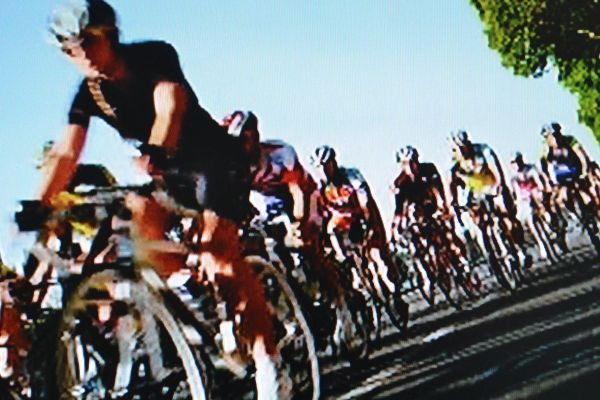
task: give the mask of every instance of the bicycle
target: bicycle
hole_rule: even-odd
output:
[[[397,289],[397,293],[391,293],[384,282],[384,278],[379,275],[375,263],[369,257],[369,243],[372,232],[363,220],[354,221],[350,228],[346,229],[339,227],[330,230],[328,252],[332,260],[337,260],[340,264],[340,269],[352,285],[354,289],[361,293],[368,307],[370,322],[369,329],[375,340],[379,340],[383,329],[383,314],[387,314],[390,321],[400,332],[405,332],[406,326],[405,316],[397,313],[395,296],[400,296],[401,282],[398,281],[399,276],[392,275],[394,285]],[[333,246],[333,240],[337,245]]]
[[[104,233],[99,231],[92,246],[97,254],[88,255],[88,259],[97,257],[102,253],[105,259],[102,263],[83,266],[89,272],[78,279],[62,313],[59,333],[56,390],[59,398],[84,398],[136,396],[143,398],[188,398],[199,399],[223,397],[222,376],[226,369],[231,378],[241,380],[240,388],[247,388],[252,377],[251,363],[247,357],[245,371],[234,370],[216,360],[224,355],[223,338],[228,333],[235,338],[238,321],[236,316],[217,312],[221,303],[213,286],[208,282],[192,285],[203,299],[204,310],[191,310],[174,289],[168,286],[151,267],[138,265],[133,261],[135,249],[129,236],[129,222],[118,212],[127,213],[123,206],[124,195],[133,191],[142,192],[148,188],[116,188],[77,195],[85,198],[84,209],[91,209],[105,221],[111,221]],[[278,346],[283,355],[288,342],[310,342],[310,338],[301,334],[285,335],[285,320],[279,324]],[[147,244],[194,256],[194,243],[167,241]],[[78,207],[74,206],[61,211],[58,216],[67,221],[71,218],[76,220]],[[176,206],[172,209],[184,217],[197,218],[197,212]],[[51,252],[43,254],[38,251],[38,256],[47,257],[54,266],[61,266],[61,259]],[[318,383],[312,393],[313,398],[318,397]],[[282,374],[284,362],[279,367]]]
[[[368,333],[366,329],[366,308],[360,295],[342,273],[339,277],[340,294],[343,298],[341,307],[322,286],[322,282],[316,270],[304,253],[304,245],[298,231],[294,229],[281,201],[272,197],[259,195],[257,202],[262,211],[255,216],[244,229],[243,240],[246,245],[245,254],[261,258],[270,263],[286,278],[290,288],[295,294],[305,314],[310,330],[314,332],[318,350],[325,352],[330,345],[332,355],[340,355],[339,351],[344,352],[352,361],[366,357],[368,350]],[[325,263],[332,260],[320,260]]]
[[[562,188],[566,188],[566,199],[561,203],[558,199],[560,192],[557,192],[554,197],[554,201],[560,206],[561,205],[569,210],[571,215],[574,215],[581,227],[583,232],[587,234],[599,257],[600,255],[600,219],[595,204],[594,197],[589,193],[586,179],[576,178],[567,179],[558,186],[558,191]],[[588,198],[588,201],[585,200],[584,196]]]
[[[525,281],[524,267],[528,266],[531,262],[530,256],[526,255],[523,266],[521,263],[520,254],[525,254],[525,249],[520,246],[512,235],[512,230],[518,222],[513,219],[507,220],[508,217],[497,215],[493,202],[493,198],[483,195],[476,198],[472,195],[467,209],[472,217],[476,222],[487,257],[491,269],[499,284],[503,287],[511,291],[515,290]]]
[[[418,215],[422,216],[408,225],[408,231],[410,238],[410,251],[413,257],[414,269],[417,275],[417,288],[430,307],[435,305],[435,290],[437,286],[448,302],[457,309],[461,309],[465,299],[474,299],[478,290],[477,285],[472,283],[472,270],[467,275],[459,254],[460,245],[456,243],[458,239],[454,233],[448,221],[431,212],[423,212]]]

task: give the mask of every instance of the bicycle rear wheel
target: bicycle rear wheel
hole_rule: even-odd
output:
[[[423,257],[419,257],[414,260],[414,265],[417,276],[417,288],[422,296],[431,308],[435,305],[435,290],[434,277],[433,273]]]
[[[502,246],[505,246],[504,243],[500,243],[493,231],[492,231],[490,237],[485,237],[484,240],[489,247],[488,256],[488,260],[499,284],[503,287],[511,291],[516,290],[519,285],[518,277],[516,275],[514,271],[514,263],[519,261],[516,257],[509,253],[507,254],[502,251]]]

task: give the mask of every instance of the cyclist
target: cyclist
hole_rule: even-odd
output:
[[[260,282],[240,256],[237,224],[246,210],[247,186],[244,180],[248,173],[247,162],[239,144],[199,105],[197,96],[183,74],[176,51],[170,44],[160,41],[120,43],[115,11],[103,0],[76,1],[56,10],[49,21],[51,37],[69,61],[79,68],[84,77],[76,93],[68,114],[68,123],[62,140],[54,149],[42,182],[39,198],[43,204],[50,205],[53,197],[69,185],[85,142],[91,117],[99,117],[117,130],[122,137],[137,144],[142,155],[137,162],[151,174],[160,177],[173,197],[181,204],[201,211],[204,226],[201,237],[201,258],[203,267],[214,268],[214,278],[231,310],[242,310],[241,332],[249,342],[257,369],[256,379],[259,398],[276,398],[275,363],[278,356],[272,333],[272,323]],[[143,240],[163,240],[169,213],[153,199],[132,194],[126,201],[133,214],[134,237]],[[165,276],[184,267],[183,255],[144,250],[139,245],[138,260],[155,267]]]
[[[395,194],[395,214],[392,223],[392,230],[394,238],[400,233],[399,229],[405,230],[408,222],[421,222],[425,214],[432,214],[437,211],[445,212],[447,209],[441,177],[435,165],[431,163],[420,162],[418,152],[413,146],[406,146],[396,152],[396,160],[400,165],[400,173],[394,181],[392,189]]]
[[[258,128],[258,118],[251,112],[236,111],[225,117],[223,124],[231,135],[239,137],[250,162],[251,189],[265,195],[279,198],[284,204],[284,208],[291,221],[300,223],[311,217],[315,218],[316,214],[310,215],[311,203],[316,203],[316,197],[318,193],[316,184],[310,175],[301,164],[296,152],[292,146],[280,140],[274,140],[260,141],[260,134]]]
[[[21,380],[20,384],[26,384],[27,374],[22,370],[21,359],[31,348],[30,339],[23,328],[22,315],[23,310],[15,305],[27,304],[42,293],[46,293],[40,301],[43,307],[56,309],[62,306],[61,302],[57,300],[57,296],[53,296],[49,293],[56,288],[57,284],[51,285],[43,290],[35,287],[44,279],[56,279],[56,273],[49,274],[48,267],[43,262],[41,266],[36,257],[29,255],[23,267],[24,276],[19,276],[0,260],[0,348],[5,345],[7,358],[2,360],[2,350],[0,350],[0,377],[8,379]],[[104,166],[97,164],[78,164],[75,172],[67,188],[67,192],[73,192],[79,185],[88,185],[98,187],[108,187],[116,184],[116,179]],[[73,254],[73,228],[68,225],[61,227],[58,237],[60,243],[59,254],[66,257]],[[37,169],[44,170],[51,158],[51,152],[55,142],[48,141],[43,144],[41,153],[36,165]],[[96,230],[86,226],[78,226],[79,229],[88,233]],[[64,280],[61,285],[65,284]]]
[[[510,161],[512,172],[511,184],[517,203],[517,217],[522,225],[527,225],[536,242],[540,259],[547,259],[548,255],[540,234],[534,225],[533,216],[534,209],[543,209],[544,195],[549,189],[547,182],[534,164],[526,163],[521,152],[516,152]]]
[[[558,190],[555,200],[560,204],[570,205],[567,198],[568,192],[568,187],[576,184],[584,204],[589,205],[591,212],[593,207],[589,181],[585,179],[590,163],[590,158],[582,147],[573,136],[562,135],[562,127],[557,122],[552,124],[543,126],[541,133],[544,139],[545,148],[544,153],[540,161],[544,172],[548,177],[550,181]]]
[[[405,146],[396,152],[396,160],[400,166],[400,172],[393,184],[393,190],[395,194],[395,213],[392,225],[392,236],[399,236],[411,223],[421,226],[430,218],[437,218],[450,215],[443,183],[437,167],[432,163],[419,161],[419,152],[412,146]],[[451,236],[444,239],[451,242],[450,247],[457,258],[464,271],[469,274],[469,264],[466,258],[466,247],[456,233],[451,220],[447,220],[448,228],[447,234]],[[419,230],[423,232],[427,230]]]
[[[503,168],[497,155],[488,145],[480,143],[472,143],[466,131],[461,130],[451,135],[452,150],[454,163],[451,169],[450,191],[453,205],[457,206],[459,200],[458,193],[458,186],[463,187],[467,194],[467,207],[470,207],[480,201],[484,201],[488,204],[489,210],[505,221],[516,247],[520,260],[526,267],[531,265],[532,259],[524,250],[524,233],[521,225],[515,217],[515,208],[511,193],[503,172]],[[473,214],[474,222],[479,225],[478,217]]]
[[[317,148],[312,157],[312,163],[317,167],[320,183],[320,189],[327,220],[326,230],[336,254],[343,255],[343,251],[336,235],[340,232],[348,233],[349,238],[366,237],[367,258],[376,265],[378,275],[384,283],[382,288],[387,302],[391,304],[392,320],[397,320],[403,329],[407,326],[408,318],[408,304],[400,297],[399,274],[393,261],[387,244],[384,225],[379,211],[366,180],[356,168],[345,168],[338,165],[335,150],[329,146],[324,145]]]
[[[298,231],[290,233],[292,237],[287,243],[291,245],[301,247],[310,265],[314,265],[327,291],[333,299],[342,300],[339,285],[339,279],[336,269],[322,257],[323,253],[319,237],[322,220],[318,208],[319,199],[320,195],[315,181],[302,165],[294,148],[290,145],[280,140],[271,140],[261,141],[257,117],[251,112],[236,111],[224,118],[222,125],[227,128],[229,133],[240,138],[244,149],[250,160],[251,182],[251,189],[256,191],[267,197],[273,197],[284,203],[284,210],[292,222],[291,228]],[[300,239],[299,243],[293,239]]]

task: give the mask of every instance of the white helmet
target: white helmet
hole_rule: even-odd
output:
[[[258,132],[258,120],[255,114],[250,111],[242,111],[238,110],[226,116],[223,120],[222,125],[226,128],[228,133],[233,136],[240,136],[244,130],[250,130],[254,132]]]
[[[113,8],[103,0],[71,0],[70,2],[55,9],[50,18],[48,29],[49,29],[51,43],[59,47],[63,47],[68,42],[79,42],[83,41],[82,34],[85,30],[92,28],[106,28],[118,35],[117,21],[116,14]]]
[[[311,163],[315,165],[322,165],[330,161],[335,160],[336,156],[335,150],[331,147],[327,145],[323,145],[316,148],[311,158]]]
[[[396,151],[396,162],[399,163],[405,160],[417,162],[419,161],[419,154],[417,150],[417,149],[412,146],[408,145]]]

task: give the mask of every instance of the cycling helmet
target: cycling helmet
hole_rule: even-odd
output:
[[[258,120],[255,114],[250,111],[245,112],[238,110],[228,115],[223,119],[222,126],[224,126],[229,134],[235,136],[240,136],[243,132],[248,130],[254,132],[258,132]]]
[[[545,137],[553,133],[553,131],[552,127],[548,124],[544,124],[542,127],[540,134],[544,137]]]
[[[418,162],[419,156],[417,149],[412,146],[408,145],[396,151],[396,162],[399,163],[405,160],[411,161]]]
[[[524,162],[523,155],[520,151],[517,151],[513,153],[510,160],[511,163],[522,163]]]
[[[61,47],[68,42],[75,43],[79,43],[83,40],[82,35],[84,31],[96,28],[100,28],[107,29],[114,32],[118,32],[116,14],[113,8],[103,0],[71,0],[70,2],[55,9],[50,18],[49,25],[50,38],[53,44]]]
[[[335,150],[331,147],[326,145],[322,145],[324,146],[317,147],[311,157],[311,163],[315,165],[322,165],[330,161],[335,160],[336,156]]]
[[[549,135],[561,135],[562,133],[562,128],[560,124],[555,122],[551,122],[553,123],[543,125],[541,132],[541,135],[545,137]]]
[[[459,131],[451,133],[451,137],[454,143],[460,146],[464,146],[465,145],[470,141],[468,133],[464,130],[459,130]]]

